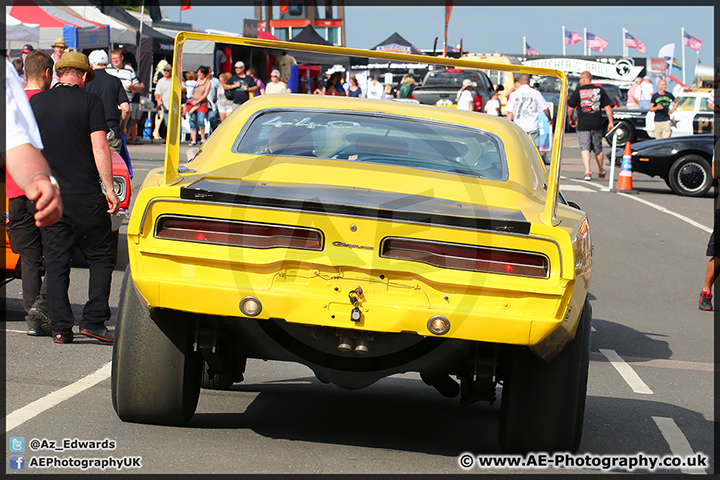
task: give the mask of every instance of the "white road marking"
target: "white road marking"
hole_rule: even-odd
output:
[[[623,196],[637,201],[653,208],[664,213],[674,216],[685,222],[702,230],[707,233],[712,233],[712,228],[701,224],[689,218],[678,213],[672,211],[666,208],[648,201],[641,198],[636,195],[630,195],[621,193],[619,194]]]
[[[675,422],[672,418],[652,416],[652,418],[655,422],[669,446],[673,455],[680,457],[690,457],[695,455],[687,439]],[[707,474],[706,470],[701,467],[683,467],[680,472],[687,474]]]
[[[8,329],[4,331],[7,331],[5,332],[21,333],[25,334],[27,332],[23,330],[12,330]]]
[[[111,371],[111,362],[109,362],[95,372],[67,386],[53,392],[7,415],[6,420],[6,433],[12,430],[43,412],[67,400],[89,388],[110,377]]]
[[[609,361],[635,393],[646,394],[653,394],[653,391],[642,381],[638,375],[614,350],[608,349],[598,349]]]
[[[596,190],[593,190],[584,186],[580,185],[567,184],[563,184],[560,189],[561,191],[566,192],[570,191],[575,192],[593,192]]]

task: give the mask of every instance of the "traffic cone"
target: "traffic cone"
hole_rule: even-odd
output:
[[[631,144],[632,143],[628,142],[625,144],[625,148],[622,160],[622,166],[621,171],[618,177],[617,190],[633,190],[632,179],[632,171],[631,148]]]

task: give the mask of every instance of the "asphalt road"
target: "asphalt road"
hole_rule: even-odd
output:
[[[25,469],[17,472],[8,459],[6,473],[95,473],[100,469],[38,468],[43,457],[86,459],[140,457],[141,468],[128,467],[121,472],[192,474],[225,473],[411,473],[423,473],[598,472],[599,467],[583,465],[567,469],[535,469],[459,468],[458,457],[465,452],[477,455],[500,453],[497,438],[499,402],[463,407],[426,386],[415,374],[395,375],[362,390],[348,391],[318,382],[304,365],[249,360],[244,382],[224,392],[202,390],[196,415],[184,429],[124,423],[116,417],[110,401],[110,346],[79,337],[70,345],[54,345],[50,339],[25,336],[19,281],[13,281],[6,290],[7,437],[24,438],[24,452],[6,451],[7,455],[24,455]],[[689,455],[702,453],[711,458],[703,471],[711,474],[714,468],[713,314],[696,309],[706,265],[705,249],[712,224],[713,197],[690,198],[673,195],[663,182],[637,173],[633,179],[635,190],[628,193],[602,192],[608,181],[583,182],[576,135],[568,134],[564,152],[562,188],[569,200],[575,201],[589,214],[594,250],[594,267],[590,293],[594,312],[588,396],[581,453],[597,455]],[[163,145],[131,146],[136,188],[148,170],[162,165]],[[93,450],[86,448],[53,450],[48,442],[33,451],[32,439],[55,441],[59,447],[63,439],[115,441],[114,450]],[[87,269],[73,268],[70,300],[79,319],[87,290]],[[123,247],[114,276],[111,304],[115,316],[121,278],[128,258]],[[673,468],[658,471],[678,474],[683,469]]]

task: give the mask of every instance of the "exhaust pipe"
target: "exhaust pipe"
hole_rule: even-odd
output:
[[[433,387],[442,395],[448,398],[452,398],[457,397],[460,393],[460,387],[459,383],[451,378],[450,375],[446,374],[425,371],[420,373],[422,380],[428,385]]]

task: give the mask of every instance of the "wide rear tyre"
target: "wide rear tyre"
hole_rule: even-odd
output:
[[[589,361],[591,310],[590,303],[586,300],[576,335],[559,356],[547,364],[536,357],[527,349],[518,348],[513,357],[508,376],[503,383],[500,426],[500,443],[503,450],[508,453],[545,452],[577,452],[580,444],[585,406]]]
[[[113,350],[111,384],[113,406],[121,421],[167,425],[183,425],[194,415],[199,396],[202,362],[200,355],[193,351],[192,345],[194,328],[190,318],[178,314],[171,316],[150,310],[134,286],[128,266],[122,283]]]

